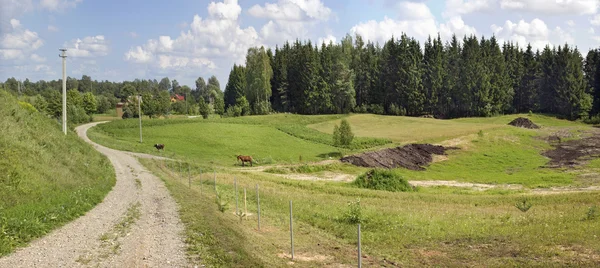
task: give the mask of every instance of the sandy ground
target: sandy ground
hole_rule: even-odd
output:
[[[107,148],[92,142],[87,138],[86,133],[89,128],[103,122],[96,122],[76,127],[79,136],[109,158],[115,169],[117,177],[116,184],[102,202],[83,216],[41,238],[34,241],[28,246],[0,259],[0,267],[190,267],[186,257],[183,239],[183,225],[178,216],[178,207],[161,180],[147,171],[133,155],[140,157],[155,157],[147,155],[123,152]],[[139,204],[139,219],[129,219],[131,225],[121,234],[117,233],[119,223],[127,220],[127,209]]]

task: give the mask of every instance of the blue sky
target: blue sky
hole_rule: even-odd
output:
[[[243,64],[245,52],[249,47],[262,45],[271,47],[296,38],[337,42],[347,34],[360,34],[367,39],[380,43],[403,32],[422,41],[429,35],[440,34],[445,41],[454,33],[460,36],[471,34],[490,36],[494,34],[500,40],[512,40],[524,46],[528,41],[536,48],[567,43],[576,45],[585,56],[588,50],[600,46],[600,0],[414,0],[410,1],[372,0],[343,1],[339,0],[226,0],[222,1],[178,0],[167,1],[151,0],[102,0],[0,0],[0,80],[5,81],[8,77],[50,80],[61,78],[62,72],[58,48],[68,48],[67,75],[80,78],[84,73],[97,80],[123,81],[136,79],[159,79],[166,76],[193,87],[195,78],[216,75],[223,90],[233,63]]]

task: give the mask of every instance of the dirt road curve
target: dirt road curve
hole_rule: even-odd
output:
[[[100,204],[81,217],[10,255],[0,259],[0,267],[189,267],[185,254],[185,246],[182,235],[183,227],[178,216],[176,203],[169,194],[162,181],[147,171],[131,154],[107,148],[92,142],[87,138],[86,133],[89,128],[101,122],[83,125],[75,129],[79,136],[109,158],[116,171],[117,177],[116,185]]]

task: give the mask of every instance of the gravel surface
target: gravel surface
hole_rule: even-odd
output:
[[[83,216],[18,250],[13,254],[0,258],[0,267],[191,267],[186,258],[183,236],[184,227],[178,216],[178,207],[161,180],[147,171],[131,154],[107,148],[92,142],[87,138],[86,133],[89,128],[103,122],[97,122],[76,127],[79,136],[109,158],[115,169],[117,177],[116,184],[102,202]],[[137,208],[140,217],[128,217],[130,208]],[[123,228],[122,222],[127,222],[129,227]]]

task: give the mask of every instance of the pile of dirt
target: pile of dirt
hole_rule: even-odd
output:
[[[527,118],[519,117],[510,122],[509,125],[531,129],[539,129],[540,127],[532,122],[531,120]]]
[[[343,157],[340,161],[363,167],[382,168],[389,168],[387,169],[402,167],[413,170],[424,170],[423,166],[429,164],[433,159],[432,154],[445,155],[445,151],[449,149],[457,149],[455,148],[445,147],[437,145],[425,144],[411,144],[400,147],[392,148]]]
[[[554,149],[546,151],[541,154],[551,159],[547,165],[549,167],[574,167],[583,164],[589,160],[600,157],[600,133],[596,132],[593,136],[581,139],[559,142]]]

